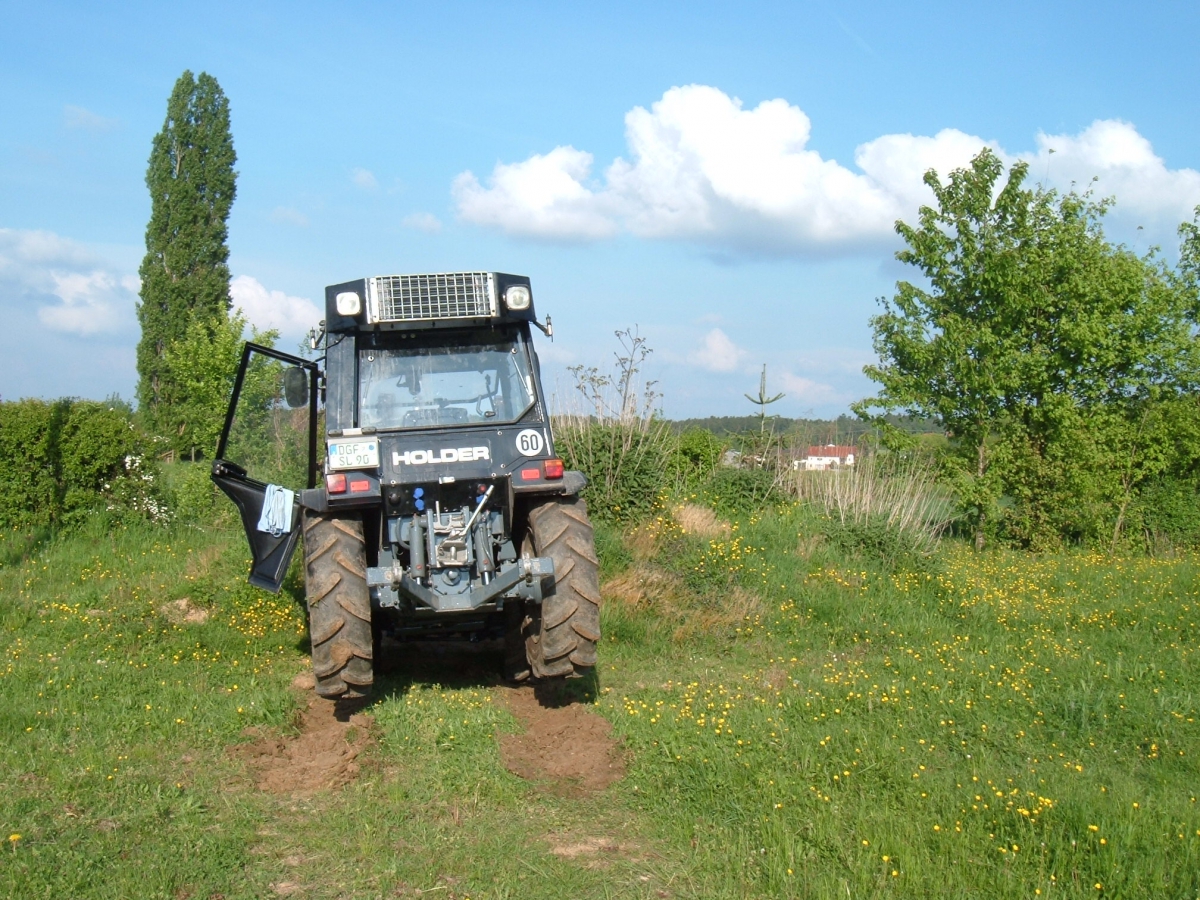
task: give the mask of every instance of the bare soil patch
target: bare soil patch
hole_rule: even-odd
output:
[[[271,793],[305,796],[340,787],[354,779],[359,771],[357,757],[370,741],[371,717],[352,712],[354,708],[342,703],[334,703],[311,694],[299,720],[299,734],[293,736],[263,735],[257,740],[230,748],[231,756],[244,760],[252,772],[259,789]],[[255,730],[247,730],[248,735],[256,735]]]
[[[204,624],[208,619],[210,614],[208,610],[194,604],[189,598],[185,597],[178,600],[167,603],[158,608],[159,613],[172,623],[177,625],[192,624]]]
[[[566,835],[559,835],[549,837],[550,851],[553,855],[569,859],[617,854],[625,850],[624,846],[610,837],[574,837]]]
[[[509,771],[527,780],[548,783],[556,790],[571,795],[587,794],[604,789],[624,776],[623,754],[611,734],[611,723],[582,703],[556,705],[544,695],[540,696],[534,687],[501,689],[500,698],[526,729],[523,734],[500,734],[498,738],[503,762]]]

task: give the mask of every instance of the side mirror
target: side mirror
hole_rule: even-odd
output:
[[[295,409],[306,406],[309,400],[309,376],[307,371],[300,367],[292,367],[285,370],[283,377],[283,388],[285,401],[288,407]]]

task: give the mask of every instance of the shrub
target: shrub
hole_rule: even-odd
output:
[[[218,513],[227,511],[224,506],[217,505],[220,493],[210,476],[210,464],[206,462],[193,463],[187,462],[177,462],[171,468],[171,477],[170,490],[173,510],[176,518],[181,522],[192,524],[210,523]]]
[[[727,467],[722,467],[715,470],[701,487],[701,496],[716,512],[724,516],[748,515],[780,500],[782,496],[777,489],[774,474],[768,470],[759,468],[750,469]]]
[[[655,405],[660,396],[654,389],[654,382],[642,382],[640,372],[651,351],[636,329],[615,332],[621,348],[615,355],[615,370],[609,375],[594,367],[577,366],[569,368],[576,385],[563,414],[555,417],[556,446],[568,467],[582,471],[590,481],[583,495],[593,517],[600,521],[625,522],[640,519],[659,507],[662,497],[672,485],[671,465],[675,459],[677,442],[667,423],[655,414]]]
[[[1193,480],[1167,477],[1143,489],[1131,517],[1131,525],[1139,525],[1148,551],[1152,553],[1170,552],[1177,549],[1192,549],[1200,547],[1200,498]],[[1135,528],[1129,528],[1130,540],[1135,538]]]
[[[697,427],[690,427],[682,432],[676,439],[672,462],[673,472],[681,487],[690,488],[697,486],[712,475],[719,466],[727,445],[708,429]]]
[[[820,528],[820,533],[831,546],[848,554],[881,562],[888,569],[922,570],[926,565],[931,547],[927,536],[919,531],[896,528],[883,516],[877,514],[858,521],[827,518]]]
[[[35,400],[0,403],[0,489],[5,500],[0,506],[0,526],[44,526],[54,522],[61,510],[61,495],[59,479],[59,464],[60,432],[71,402],[62,400],[51,403]]]
[[[0,526],[19,527],[77,524],[95,511],[106,511],[120,518],[133,517],[163,522],[169,517],[159,486],[156,467],[146,459],[146,438],[134,427],[129,407],[116,403],[64,399],[51,402],[31,400],[0,404],[0,487],[7,501],[0,507]]]
[[[568,467],[586,473],[589,483],[583,495],[593,517],[601,521],[620,522],[636,520],[657,508],[661,496],[670,486],[669,462],[673,451],[674,438],[666,424],[657,420],[597,422],[571,416],[558,417],[555,425],[556,445]]]

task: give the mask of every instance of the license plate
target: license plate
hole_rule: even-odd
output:
[[[375,468],[379,466],[379,446],[377,440],[346,440],[329,443],[329,469],[335,469]]]

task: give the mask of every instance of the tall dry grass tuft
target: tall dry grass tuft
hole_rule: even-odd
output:
[[[565,396],[555,395],[554,431],[558,450],[570,466],[586,473],[590,483],[585,495],[594,517],[611,521],[629,521],[654,509],[669,483],[669,464],[675,448],[675,438],[667,422],[655,414],[660,396],[653,381],[644,381],[641,376],[643,364],[652,351],[633,329],[615,333],[622,348],[615,355],[615,366],[610,374],[593,367],[576,366],[569,369],[575,384]]]
[[[684,534],[690,534],[705,538],[729,537],[732,531],[730,523],[719,518],[712,509],[692,503],[682,503],[673,507],[671,511],[672,519]]]
[[[685,644],[701,636],[730,636],[737,627],[763,613],[765,604],[758,595],[735,584],[716,598],[703,596],[690,589],[682,577],[652,562],[641,562],[604,583],[602,590],[605,601],[621,605],[631,610],[650,612],[670,630],[671,640],[678,644]]]
[[[955,516],[953,500],[938,482],[936,468],[931,461],[917,457],[884,457],[869,455],[857,458],[854,466],[822,471],[793,471],[790,466],[781,465],[777,468],[779,487],[797,500],[817,507],[844,528],[864,528],[881,527],[902,536],[913,550],[924,553],[932,551]]]

